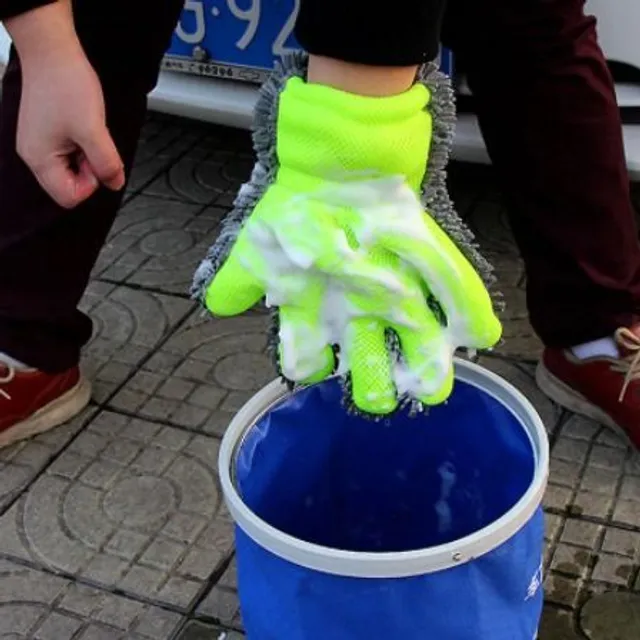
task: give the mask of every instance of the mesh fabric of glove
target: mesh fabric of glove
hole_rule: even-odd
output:
[[[431,92],[425,84],[418,83],[400,96],[373,98],[354,95],[324,86],[306,83],[300,75],[283,78],[281,90],[274,96],[275,147],[272,153],[259,153],[252,183],[245,187],[245,206],[241,220],[237,210],[232,212],[229,226],[197,274],[195,289],[211,313],[218,316],[237,316],[264,298],[279,310],[279,368],[286,379],[297,383],[315,382],[331,375],[336,369],[335,345],[339,346],[339,371],[350,377],[349,387],[356,407],[366,413],[382,415],[395,409],[401,396],[409,396],[425,404],[437,404],[449,396],[453,383],[452,356],[456,347],[491,348],[500,338],[501,328],[484,282],[468,259],[420,203],[421,189],[427,178],[434,123],[430,108]],[[247,204],[246,189],[259,182],[265,182],[259,192],[253,191]],[[390,348],[389,334],[400,349]]]

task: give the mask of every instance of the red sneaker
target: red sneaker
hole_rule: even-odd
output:
[[[630,328],[621,328],[616,331],[615,338],[621,353],[620,358],[599,357],[580,360],[567,350],[546,348],[536,371],[537,384],[543,392],[558,404],[575,413],[585,416],[611,428],[640,450],[640,324]]]
[[[59,374],[48,374],[35,370],[18,370],[0,361],[0,447],[4,447],[60,425],[72,418],[85,408],[91,398],[91,384],[82,377],[77,366]]]

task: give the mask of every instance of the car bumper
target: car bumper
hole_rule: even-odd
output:
[[[162,72],[157,87],[150,97],[150,108],[157,111],[238,128],[250,128],[253,108],[257,97],[257,88],[253,85],[171,72]],[[453,155],[454,159],[476,163],[490,163],[478,125],[477,119],[474,115],[462,113],[459,117]],[[623,125],[627,164],[632,180],[640,182],[640,124]],[[640,87],[628,85],[617,87],[618,99],[621,107],[636,107],[640,105]]]

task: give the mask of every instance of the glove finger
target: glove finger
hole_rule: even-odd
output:
[[[319,281],[310,283],[300,306],[282,306],[279,310],[279,358],[281,371],[284,377],[297,383],[313,383],[323,380],[333,373],[335,366],[335,359],[333,351],[328,341],[329,337],[321,325],[321,305],[324,292],[324,288]]]
[[[212,314],[225,317],[239,315],[256,305],[266,295],[262,284],[254,274],[261,271],[254,269],[249,270],[243,265],[238,257],[238,253],[233,250],[230,255],[207,288],[205,295],[205,305]],[[254,259],[259,260],[257,254]]]
[[[452,350],[444,335],[431,340],[425,341],[421,333],[402,327],[398,327],[397,332],[406,368],[398,377],[396,381],[400,391],[408,391],[411,395],[427,405],[436,405],[446,401],[452,392],[454,381]]]
[[[287,268],[289,261],[283,255],[273,225],[268,219],[268,207],[265,211],[262,201],[238,234],[230,254],[208,287],[205,297],[205,304],[213,314],[223,316],[233,316],[244,312],[256,304],[265,294],[269,295],[269,304],[283,305],[296,298],[301,289],[299,270]],[[273,200],[269,190],[262,200],[267,203]]]
[[[428,306],[423,296],[405,301],[402,315],[411,318],[413,326],[401,325],[394,325],[393,329],[398,337],[403,358],[403,366],[398,367],[395,381],[399,396],[406,393],[428,405],[434,405],[445,401],[451,393],[453,386],[452,349],[449,342],[447,329],[443,327]]]
[[[385,247],[415,267],[435,296],[444,311],[452,338],[460,345],[476,348],[488,348],[494,346],[500,338],[502,330],[500,322],[495,314],[490,296],[479,275],[447,235],[430,216],[424,215],[424,233],[412,237],[407,234],[387,233],[382,240]]]
[[[352,379],[352,399],[357,408],[364,412],[376,415],[384,415],[390,413],[396,408],[398,403],[396,390],[393,381],[391,360],[387,349],[385,337],[385,325],[376,319],[368,318],[357,318],[350,324],[346,351]]]

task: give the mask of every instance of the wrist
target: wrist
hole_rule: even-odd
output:
[[[418,68],[417,66],[391,67],[370,66],[342,61],[319,56],[310,55],[306,82],[323,85],[361,96],[378,97],[392,96],[401,94],[408,90],[414,84]]]
[[[430,146],[432,119],[427,107],[430,100],[429,90],[423,84],[417,84],[401,94],[388,97],[371,97],[356,95],[323,85],[308,83],[297,77],[290,79],[280,97],[277,132],[277,149],[280,165],[285,174],[291,172],[331,181],[345,181],[362,179],[364,175],[376,177],[403,176],[413,189],[419,189],[424,176]]]

